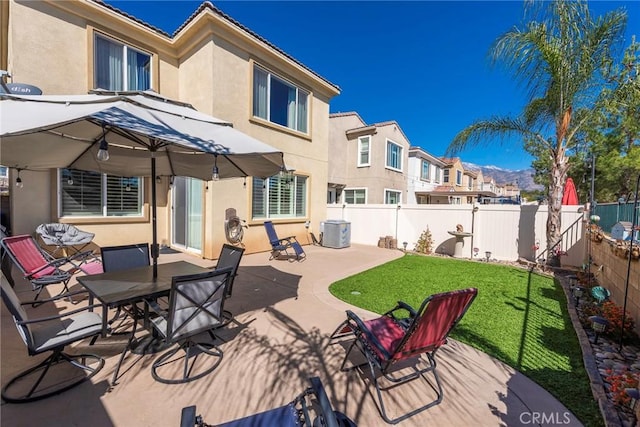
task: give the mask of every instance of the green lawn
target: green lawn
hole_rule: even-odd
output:
[[[330,290],[333,295],[351,304],[380,314],[393,307],[398,300],[405,301],[417,309],[427,295],[444,291],[472,287],[479,288],[478,296],[461,322],[453,331],[451,336],[489,354],[522,372],[554,395],[587,426],[603,426],[603,421],[592,395],[587,374],[583,366],[580,346],[567,312],[566,299],[560,285],[552,278],[530,273],[526,270],[502,265],[408,254],[404,257],[332,284]]]

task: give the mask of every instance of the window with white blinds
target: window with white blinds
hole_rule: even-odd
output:
[[[252,219],[280,218],[295,218],[307,216],[307,177],[295,175],[282,177],[277,175],[266,179],[253,178],[252,199]]]
[[[60,217],[101,216],[108,217],[141,216],[143,195],[142,188],[142,179],[138,177],[120,177],[92,172],[68,169],[61,169],[59,174],[61,190],[60,211]]]

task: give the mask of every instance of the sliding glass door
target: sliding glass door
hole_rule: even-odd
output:
[[[172,229],[172,245],[188,250],[201,253],[202,247],[203,205],[203,181],[198,179],[183,177],[174,177],[173,196]]]

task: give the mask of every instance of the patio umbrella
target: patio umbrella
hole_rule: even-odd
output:
[[[0,147],[3,165],[20,170],[44,170],[54,168],[70,168],[122,176],[150,176],[155,183],[155,176],[184,176],[210,180],[215,172],[222,178],[253,176],[264,178],[274,175],[284,168],[282,152],[233,128],[230,123],[197,111],[190,105],[162,97],[154,92],[110,92],[98,90],[86,95],[22,96],[10,94],[0,94]],[[156,189],[152,184],[152,193],[153,265],[157,265]],[[104,160],[105,149],[108,153],[108,160],[98,161],[99,151]]]
[[[575,185],[571,177],[568,177],[564,187],[562,202],[562,205],[580,205]]]

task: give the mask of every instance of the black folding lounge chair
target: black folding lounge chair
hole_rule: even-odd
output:
[[[272,221],[265,221],[264,224],[272,249],[270,259],[277,259],[283,251],[288,260],[293,261],[297,260],[300,261],[306,259],[306,254],[294,235],[283,238],[279,238],[276,232]]]
[[[310,378],[311,386],[293,400],[289,404],[257,414],[221,424],[216,424],[217,427],[289,427],[302,426],[313,427],[356,427],[355,423],[341,413],[333,410],[320,379],[316,377]],[[190,406],[182,409],[181,423],[179,427],[205,427],[210,425],[204,422],[202,417],[196,415],[196,406]],[[317,402],[316,411],[316,416],[312,421],[310,412],[311,406],[307,400],[313,396]]]
[[[443,397],[443,390],[436,368],[436,351],[447,342],[447,336],[462,318],[477,295],[477,289],[470,288],[428,296],[417,311],[402,301],[380,318],[364,321],[351,311],[347,311],[347,319],[341,323],[331,336],[332,340],[355,337],[347,351],[342,366],[342,371],[368,365],[376,389],[378,409],[384,420],[389,423],[395,424],[440,403]],[[436,392],[436,399],[403,415],[393,419],[388,416],[384,404],[382,391],[386,392],[402,384],[420,378]],[[344,368],[351,351],[355,346],[366,358],[366,362],[362,365]],[[425,374],[430,372],[433,376],[435,385],[426,378]],[[410,365],[400,370],[398,361]],[[396,397],[401,399],[401,395],[398,391]],[[382,376],[386,381],[380,381]]]
[[[65,346],[90,337],[97,338],[102,330],[102,319],[99,314],[89,311],[90,306],[53,316],[37,319],[29,319],[13,289],[4,280],[1,284],[2,299],[13,318],[20,335],[28,349],[28,355],[33,356],[50,351],[53,353],[37,365],[19,374],[5,384],[2,389],[2,400],[12,403],[24,403],[42,399],[65,391],[93,377],[104,366],[104,358],[90,354],[69,355],[63,352]],[[64,296],[57,296],[40,302],[51,302]],[[76,368],[70,376],[68,366]]]

